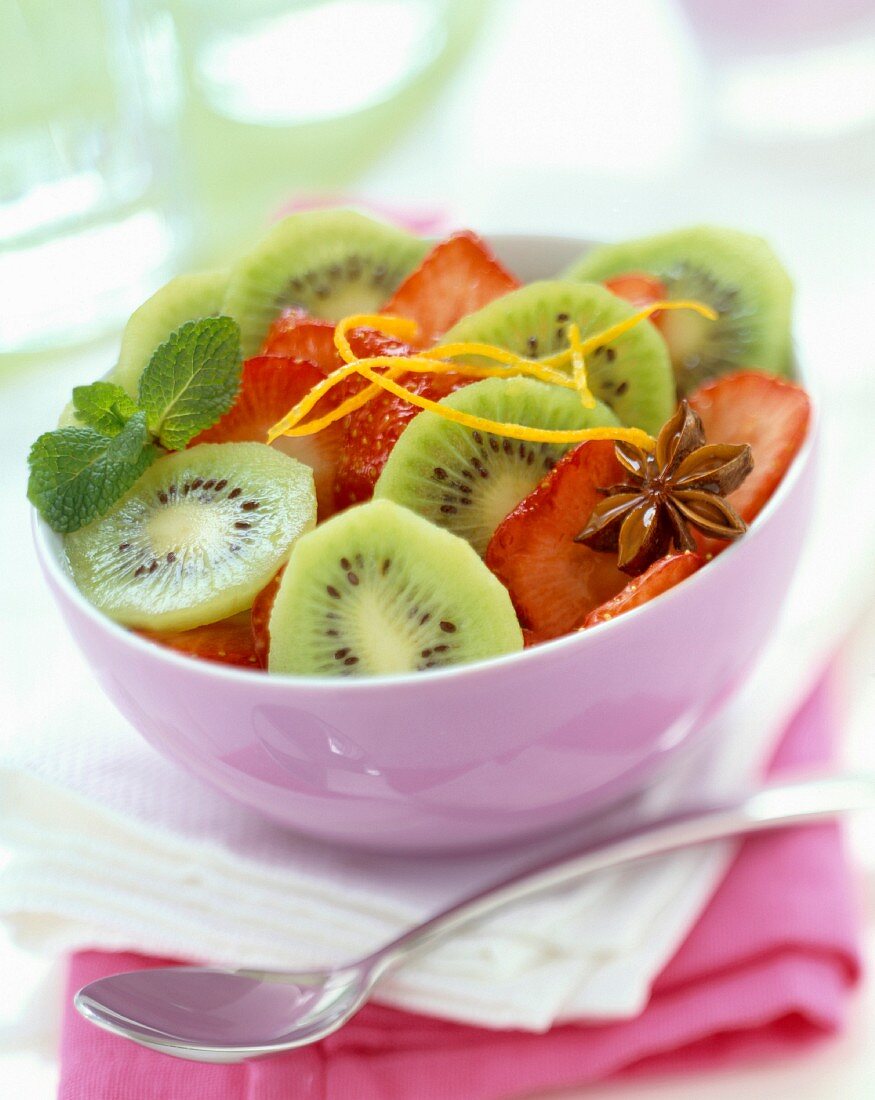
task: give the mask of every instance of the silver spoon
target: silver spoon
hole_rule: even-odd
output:
[[[850,774],[769,785],[735,801],[673,813],[518,874],[465,899],[359,961],[333,969],[296,972],[175,967],[138,971],[106,977],[87,985],[76,994],[74,1004],[85,1018],[106,1030],[163,1053],[199,1062],[230,1063],[285,1051],[316,1042],[338,1029],[364,1005],[378,981],[411,956],[449,935],[512,904],[570,884],[592,872],[709,841],[821,819],[854,809],[875,808],[875,774]]]

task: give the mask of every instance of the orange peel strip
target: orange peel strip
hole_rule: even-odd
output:
[[[544,381],[567,385],[567,379],[559,372],[543,366],[541,362],[520,356],[513,352],[493,345],[477,342],[460,342],[416,351],[415,356],[439,360],[462,356],[478,356],[490,359]],[[413,320],[395,315],[371,314],[358,314],[343,318],[335,327],[334,340],[335,346],[345,363],[351,363],[357,358],[349,342],[348,333],[355,328],[370,328],[405,341],[415,339],[419,332],[419,325]]]
[[[588,338],[580,343],[579,352],[584,356],[588,355],[597,348],[624,334],[656,312],[684,309],[690,309],[710,320],[716,320],[718,316],[717,312],[703,303],[693,300],[660,301],[649,304],[629,317]],[[566,349],[554,355],[543,358],[539,362],[550,367],[555,367],[567,364],[571,358],[571,349]]]
[[[561,444],[569,444],[602,439],[624,441],[652,451],[656,443],[649,435],[640,429],[619,427],[600,427],[572,430],[539,429],[517,424],[509,424],[478,417],[410,392],[385,375],[380,375],[363,361],[357,363],[358,372],[373,383],[402,399],[424,410],[435,412],[444,418],[471,429],[525,441]],[[292,436],[310,435],[317,430],[315,421],[288,430],[285,434]]]
[[[718,315],[711,307],[694,300],[657,301],[643,308],[630,317],[582,341],[576,324],[569,327],[570,347],[557,354],[537,360],[527,359],[507,350],[480,343],[456,343],[426,349],[411,356],[380,356],[357,359],[346,334],[359,327],[372,328],[405,341],[415,338],[420,328],[414,320],[393,315],[359,314],[343,318],[335,327],[334,344],[345,363],[310,390],[307,395],[268,431],[268,443],[283,435],[312,435],[365,405],[381,388],[418,407],[468,427],[532,442],[574,443],[590,439],[616,439],[634,443],[650,451],[654,441],[643,430],[632,428],[598,428],[564,431],[530,428],[520,425],[504,424],[460,412],[413,393],[394,381],[402,372],[457,372],[474,378],[507,377],[516,373],[579,391],[583,408],[593,408],[596,402],[588,384],[585,357],[591,352],[628,331],[660,310],[690,309],[713,321]],[[302,426],[301,421],[329,391],[356,372],[372,383],[329,413]],[[500,367],[483,367],[446,361],[456,356],[477,356],[493,359]],[[571,363],[572,379],[556,369]],[[387,367],[386,374],[376,374],[374,367]]]
[[[419,352],[422,356],[438,359],[462,356],[476,356],[492,359],[526,375],[542,381],[568,387],[568,377],[546,364],[544,360],[535,360],[520,356],[510,351],[492,345],[474,342],[464,342],[438,346]]]
[[[334,345],[344,362],[351,363],[357,358],[351,347],[347,333],[356,328],[371,328],[404,341],[414,340],[420,331],[418,323],[408,318],[393,315],[371,314],[357,314],[348,316],[338,321],[334,331]]]
[[[584,355],[581,350],[582,344],[578,324],[570,324],[568,330],[568,336],[570,344],[572,371],[572,376],[580,397],[582,408],[587,409],[593,409],[596,405],[596,400],[589,386]]]
[[[330,412],[322,417],[308,422],[308,434],[313,434],[358,410],[381,392],[381,387],[373,383],[347,399]],[[442,373],[434,370],[434,364],[426,365],[422,364],[410,365],[410,360],[397,357],[375,357],[371,360],[358,360],[351,364],[355,369],[344,373],[328,386],[323,383],[318,383],[322,390],[321,396],[352,373],[360,374],[359,364],[363,362],[381,366],[387,365],[387,361],[393,364],[384,376],[393,379],[409,371],[416,372]],[[269,430],[268,443],[282,435],[290,434],[318,401],[310,402],[311,390],[286,416]],[[484,372],[475,377],[490,377],[494,374]],[[334,379],[334,375],[329,375],[326,382]]]
[[[385,377],[393,379],[404,373],[458,373],[475,378],[510,377],[512,372],[500,367],[485,367],[470,365],[459,365],[439,360],[426,359],[420,356],[380,356],[361,359],[356,359],[333,372],[315,386],[279,421],[268,432],[268,444],[283,434],[289,434],[330,390],[353,374],[363,374],[360,368],[363,363],[370,367],[388,367]],[[307,434],[312,434],[359,409],[379,393],[379,386],[372,385],[349,398],[330,413],[309,422]],[[561,385],[573,387],[574,383],[564,376]]]
[[[351,375],[357,373],[356,363],[351,363],[337,369],[316,385],[279,421],[268,431],[267,439],[269,444],[284,433],[287,428],[297,423],[312,410],[319,401],[323,397],[339,383]]]
[[[283,419],[271,428],[268,434],[268,443],[282,435],[296,435],[315,434],[360,408],[376,396],[381,390],[379,386],[372,384],[342,403],[326,415],[307,422],[306,431],[298,431],[299,424],[306,412],[296,416],[296,409],[292,409]]]

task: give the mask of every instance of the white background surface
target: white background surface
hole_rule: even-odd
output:
[[[362,182],[363,193],[407,203],[450,208],[454,222],[486,230],[527,230],[609,238],[707,219],[761,231],[773,241],[798,281],[798,336],[823,386],[851,388],[874,410],[872,332],[875,152],[871,129],[813,140],[789,133],[781,141],[755,142],[716,132],[709,115],[706,75],[680,17],[667,1],[615,0],[609,5],[585,5],[576,0],[523,0],[500,4],[485,46],[409,137]],[[729,1097],[862,1100],[875,1094],[875,991],[866,983],[845,1036],[789,1063],[742,1068],[711,1076],[606,1086],[563,1095],[620,1100],[722,1100]],[[14,409],[14,423],[3,429],[20,454],[66,398],[70,384],[106,369],[110,353],[103,348],[84,366],[72,362],[34,380],[5,380],[2,405],[4,421]],[[875,767],[874,615],[870,613],[848,653],[848,689],[854,704],[848,735],[848,758]],[[0,1020],[24,1022],[25,994],[46,967],[3,944],[0,948]],[[54,1095],[54,1066],[29,1054],[0,1057],[0,1095],[39,1099]],[[875,864],[871,821],[853,827],[868,956],[875,959]],[[39,666],[38,648],[4,635],[0,674],[3,698],[13,697],[19,676],[52,674]],[[16,590],[16,562],[29,551],[25,537],[2,545],[3,601],[42,600],[46,594]],[[3,495],[22,499],[24,467],[4,472]],[[842,545],[837,522],[836,569],[855,548]]]

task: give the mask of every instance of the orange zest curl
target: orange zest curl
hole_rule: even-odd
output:
[[[557,385],[570,386],[566,376],[537,360],[528,359],[506,349],[479,342],[460,342],[416,351],[415,356],[409,358],[436,360],[432,368],[420,367],[422,371],[430,370],[439,373],[454,370],[476,378],[500,376],[502,372],[478,373],[478,368],[468,364],[460,364],[450,367],[439,365],[445,360],[461,356],[475,356],[490,359],[512,370],[503,373],[522,373]],[[409,319],[392,315],[359,314],[345,317],[337,324],[334,334],[335,347],[345,363],[354,363],[357,358],[351,346],[348,334],[356,328],[371,328],[404,341],[414,340],[419,332],[419,324]],[[407,357],[393,356],[398,361]]]
[[[290,428],[300,422],[331,389],[346,378],[358,372],[356,364],[352,362],[336,370],[316,385],[279,421],[268,431],[267,442],[271,443]],[[316,424],[317,420],[310,423]]]
[[[438,346],[420,352],[422,356],[440,360],[461,356],[481,357],[493,360],[508,367],[511,373],[519,373],[546,382],[569,388],[575,388],[566,375],[546,364],[546,360],[535,360],[520,356],[508,350],[491,345],[477,342],[465,342]],[[462,371],[467,371],[467,365],[461,364],[453,368]]]
[[[301,421],[310,413],[320,400],[336,386],[354,374],[364,377],[372,377],[364,369],[385,368],[385,372],[376,377],[393,381],[404,373],[462,374],[473,379],[500,377],[508,378],[526,372],[509,368],[450,363],[442,360],[427,359],[420,355],[408,356],[378,356],[352,360],[333,372],[315,386],[278,422],[269,430],[267,440],[269,444],[282,435],[310,435],[359,409],[379,392],[380,384],[373,384],[342,403],[324,416],[301,425]],[[556,384],[575,389],[574,382],[564,376]],[[409,391],[400,386],[396,389],[402,391],[409,396]]]
[[[656,301],[637,311],[633,315],[582,341],[578,347],[579,354],[586,356],[601,346],[621,336],[657,312],[684,309],[690,309],[709,320],[717,320],[718,314],[711,307],[695,300],[662,300]],[[567,364],[571,358],[571,348],[539,360],[541,364],[556,367]]]
[[[596,405],[596,400],[589,386],[584,355],[582,351],[582,344],[578,324],[570,324],[568,330],[571,356],[572,376],[580,397],[582,407],[586,409],[593,409]]]
[[[494,421],[470,414],[412,392],[396,381],[404,373],[456,373],[477,379],[520,375],[578,391],[583,408],[592,409],[597,403],[589,385],[585,359],[595,349],[619,337],[659,310],[691,309],[712,321],[718,316],[713,309],[695,300],[655,301],[624,320],[584,340],[576,324],[568,326],[569,348],[536,361],[486,343],[464,342],[441,345],[409,355],[357,358],[350,344],[349,333],[356,328],[372,328],[406,342],[416,339],[420,326],[408,318],[377,314],[356,314],[344,318],[335,326],[334,344],[344,364],[311,389],[268,433],[268,443],[283,435],[310,436],[364,406],[383,390],[410,404],[471,429],[525,441],[570,444],[597,439],[625,441],[652,452],[654,440],[641,429],[625,427],[601,427],[573,430],[552,430]],[[355,373],[371,383],[323,416],[303,423],[304,419],[333,388]],[[461,357],[491,360],[496,366],[452,361]]]
[[[406,342],[414,340],[419,332],[419,324],[410,319],[392,315],[370,314],[357,314],[347,316],[337,323],[334,332],[334,344],[344,363],[353,363],[357,358],[350,345],[348,333],[357,328],[371,328]]]
[[[472,429],[521,440],[563,444],[571,444],[596,439],[609,439],[626,441],[648,450],[653,450],[654,441],[648,434],[637,428],[605,427],[571,430],[559,430],[532,428],[527,426],[494,421],[461,411],[411,392],[384,374],[379,374],[369,366],[367,360],[360,360],[356,365],[360,374],[384,390],[424,410],[435,412],[446,419]],[[291,436],[310,435],[317,429],[315,420],[288,430],[284,434]]]

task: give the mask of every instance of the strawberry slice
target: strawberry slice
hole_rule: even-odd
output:
[[[262,667],[267,668],[270,641],[269,624],[271,614],[284,569],[284,566],[259,593],[256,597],[251,610],[251,632],[254,650],[259,663]]]
[[[329,322],[310,318],[299,310],[286,310],[272,325],[263,348],[263,354],[290,356],[311,361],[326,375],[343,366],[344,362],[334,345],[334,326]],[[411,355],[414,350],[411,346],[391,336],[370,328],[358,328],[350,331],[348,337],[353,352],[360,358]],[[361,377],[352,376],[339,385],[332,396],[338,404],[356,393],[367,384]]]
[[[335,502],[338,509],[368,500],[372,497],[374,486],[397,440],[408,423],[423,410],[390,393],[381,393],[346,418],[344,439],[335,484]],[[398,382],[413,393],[437,401],[473,380],[453,373],[441,374],[408,373],[399,377]]]
[[[615,295],[627,301],[637,309],[641,309],[657,301],[665,300],[667,296],[667,289],[661,281],[648,273],[635,271],[613,277],[604,281],[605,288]],[[650,316],[649,320],[660,329],[665,311],[657,311]]]
[[[264,442],[269,428],[313,387],[323,380],[324,376],[311,362],[299,359],[275,356],[257,356],[246,361],[243,366],[240,390],[233,406],[216,424],[202,432],[192,440],[192,445],[209,442],[254,441]]]
[[[623,472],[610,441],[593,441],[581,444],[568,452],[545,478],[500,524],[490,541],[485,558],[486,564],[508,589],[522,625],[533,633],[532,641],[542,641],[567,633],[578,625],[588,613],[624,589],[629,578],[617,568],[615,555],[595,551],[573,541],[584,527],[595,504],[604,498],[598,489],[623,481]]]
[[[348,334],[349,343],[354,354],[361,359],[380,356],[401,357],[414,354],[414,348],[396,338],[370,328],[358,328],[351,330]],[[354,375],[344,381],[337,389],[338,401],[345,400],[369,385],[368,381],[360,376]],[[386,368],[375,368],[381,373]],[[398,380],[404,385],[404,377]]]
[[[310,318],[299,310],[287,310],[274,321],[267,335],[262,350],[263,355],[281,356],[307,360],[319,368],[322,373],[327,375],[343,364],[334,344],[334,325],[327,321]]]
[[[745,370],[722,376],[705,384],[689,397],[689,403],[701,418],[708,443],[749,443],[753,453],[753,470],[739,488],[729,495],[728,499],[746,522],[750,523],[762,509],[781,481],[806,437],[811,411],[810,399],[801,387],[784,379],[753,370]],[[715,546],[721,548],[726,544],[717,542]]]
[[[363,407],[345,418],[331,505],[334,511],[371,498],[374,485],[393,446],[404,427],[421,410],[391,394],[385,393],[373,398]],[[333,327],[327,322],[313,320],[297,311],[286,311],[272,326],[264,346],[265,352],[273,355],[279,352],[310,355],[326,374],[343,365],[334,345]],[[371,328],[356,328],[348,334],[353,352],[360,358],[410,355],[415,350],[400,340]],[[408,373],[397,379],[405,387],[432,400],[438,400],[471,380],[457,375],[440,375]],[[342,402],[369,384],[359,376],[352,376],[336,387],[326,401]]]
[[[264,355],[284,356],[309,360],[325,374],[329,374],[344,364],[334,344],[335,326],[327,321],[311,318],[298,310],[286,310],[271,326],[262,349]],[[409,355],[414,351],[410,346],[391,336],[370,328],[356,328],[348,334],[351,347],[357,356],[361,358],[383,355]]]
[[[627,584],[618,594],[589,613],[582,622],[582,628],[590,628],[613,618],[647,602],[681,582],[705,564],[705,558],[698,554],[690,552],[670,554],[655,561],[647,570]]]
[[[257,356],[246,361],[243,368],[241,388],[234,405],[215,425],[196,436],[192,443],[247,441],[265,442],[268,430],[325,377],[311,362],[299,359],[274,356]],[[320,519],[329,516],[334,510],[334,481],[343,439],[342,424],[332,424],[314,435],[294,438],[281,436],[272,445],[313,468]],[[320,415],[332,408],[341,395],[332,393],[324,398],[313,414]]]
[[[484,306],[496,298],[519,287],[520,283],[499,263],[484,242],[471,231],[461,231],[435,246],[419,266],[397,289],[380,312],[412,318],[420,325],[420,343],[424,346],[431,346],[462,317]]]
[[[163,646],[171,648],[192,657],[234,666],[258,669],[262,667],[254,644],[249,612],[244,612],[230,618],[185,631],[162,632],[142,630],[136,631],[140,636]]]

